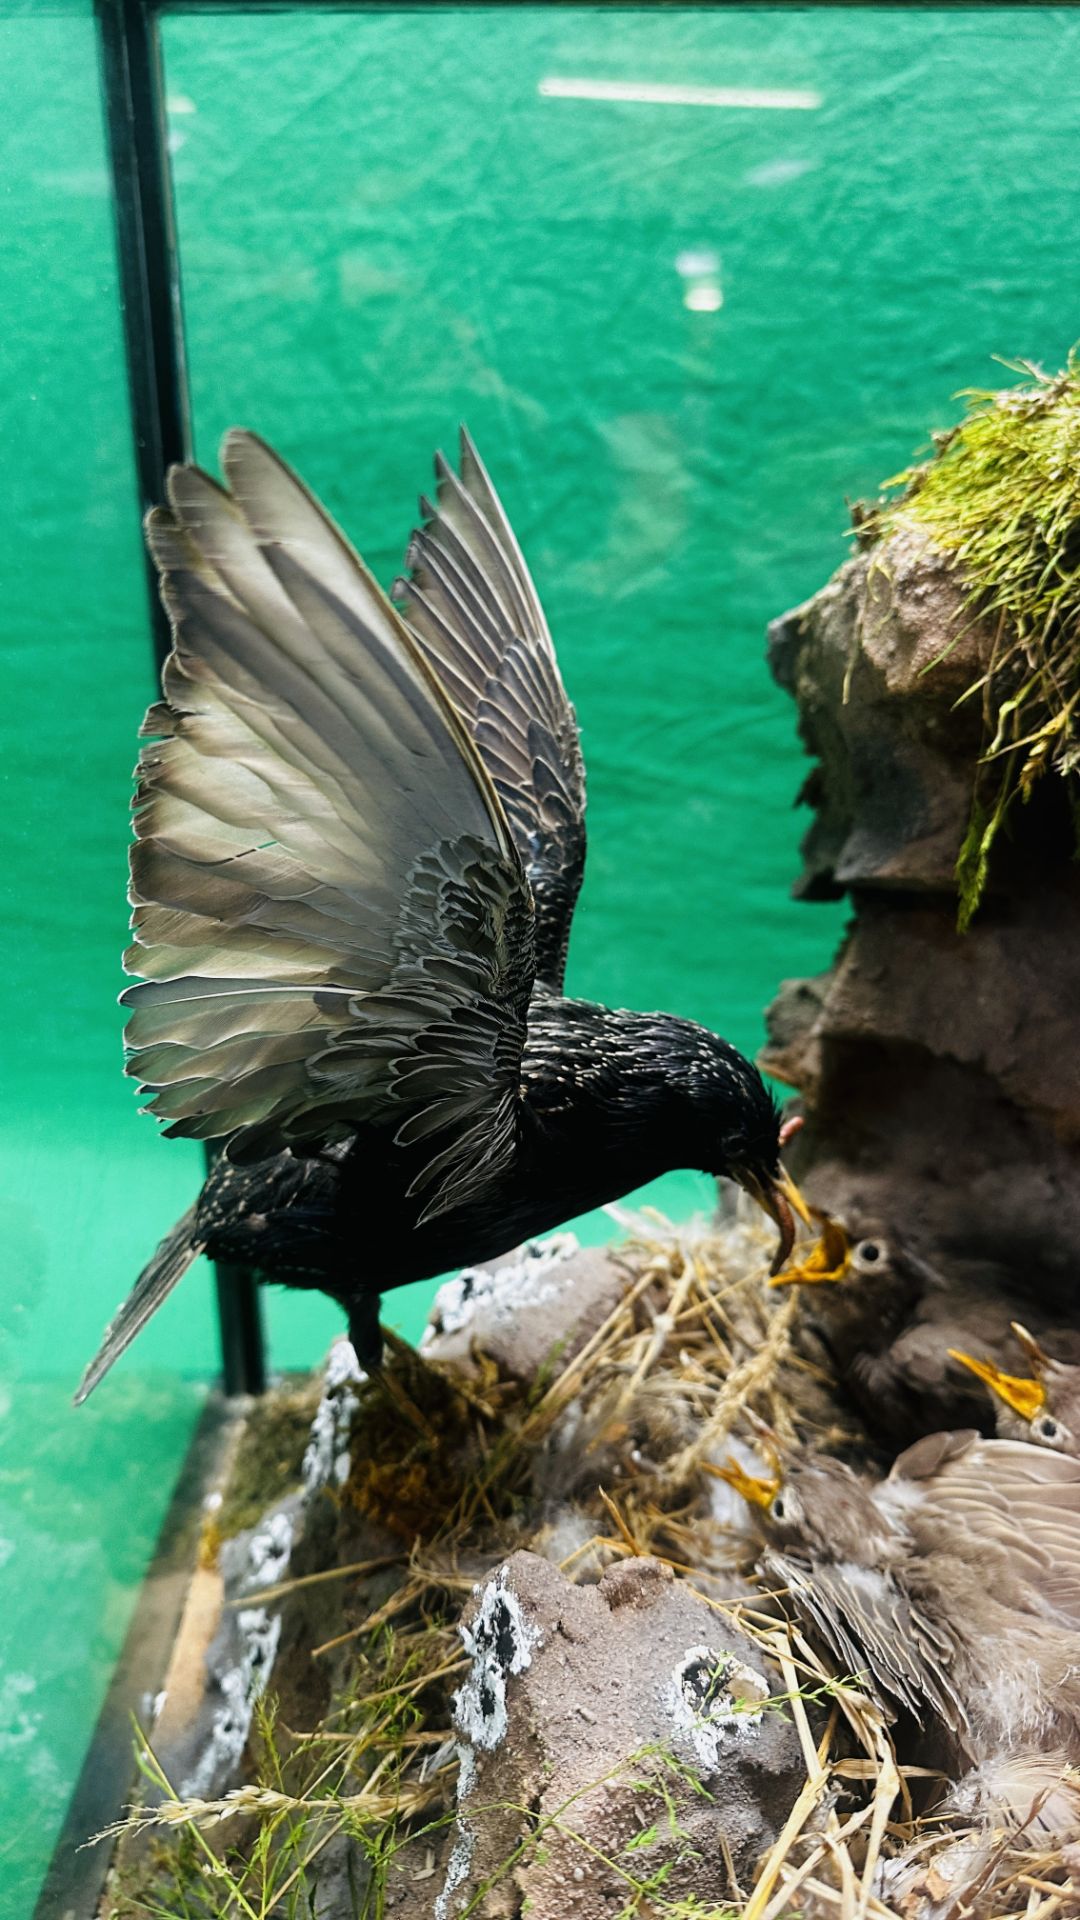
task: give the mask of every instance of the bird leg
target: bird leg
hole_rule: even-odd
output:
[[[428,1444],[436,1448],[439,1444],[439,1436],[421,1409],[403,1387],[399,1377],[391,1370],[381,1368],[378,1376],[384,1389],[397,1410],[414,1430],[419,1433]]]
[[[359,1365],[370,1377],[378,1380],[401,1415],[429,1444],[436,1445],[438,1436],[421,1409],[405,1389],[398,1374],[385,1366],[388,1351],[402,1358],[407,1357],[410,1364],[424,1366],[416,1352],[391,1329],[382,1327],[379,1321],[380,1295],[369,1292],[351,1302],[349,1308],[348,1333]]]
[[[369,1292],[348,1302],[348,1335],[360,1367],[370,1375],[381,1372],[383,1361],[383,1333],[379,1322],[380,1294]]]

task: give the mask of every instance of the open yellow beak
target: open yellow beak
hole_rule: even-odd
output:
[[[1046,1392],[1041,1380],[1007,1375],[991,1363],[979,1360],[958,1350],[948,1349],[950,1356],[966,1367],[987,1384],[993,1392],[1026,1421],[1032,1420],[1045,1404]]]
[[[729,1484],[749,1503],[766,1509],[780,1491],[781,1481],[778,1474],[767,1478],[758,1478],[747,1473],[730,1455],[723,1467],[710,1466],[709,1471]]]
[[[1035,1375],[1041,1378],[1046,1368],[1052,1364],[1036,1340],[1024,1326],[1017,1322],[1010,1322],[1011,1330],[1018,1343],[1022,1346],[1030,1361]]]
[[[813,1222],[810,1209],[789,1173],[782,1166],[778,1175],[764,1180],[748,1170],[739,1171],[735,1176],[744,1189],[778,1226],[780,1238],[770,1269],[773,1276],[779,1273],[790,1257],[796,1237],[795,1215],[808,1225]]]
[[[851,1263],[852,1245],[844,1229],[839,1223],[815,1209],[813,1215],[822,1227],[820,1237],[805,1259],[794,1263],[784,1271],[773,1270],[772,1285],[835,1283],[846,1279]]]

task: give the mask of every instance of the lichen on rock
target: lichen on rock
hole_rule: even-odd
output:
[[[343,1336],[332,1344],[324,1375],[322,1391],[303,1459],[302,1471],[305,1489],[310,1496],[329,1484],[343,1485],[348,1476],[350,1464],[349,1443],[353,1420],[361,1403],[357,1391],[368,1377],[359,1364],[350,1340]]]
[[[506,1809],[527,1807],[542,1843],[522,1853],[494,1912],[527,1911],[541,1920],[570,1911],[581,1916],[616,1914],[648,1854],[648,1875],[679,1865],[679,1895],[704,1902],[730,1902],[762,1851],[775,1839],[800,1785],[803,1764],[794,1726],[770,1705],[775,1688],[753,1643],[672,1576],[670,1568],[648,1557],[623,1560],[594,1585],[576,1586],[546,1560],[519,1552],[478,1592],[461,1629],[474,1665],[457,1703],[457,1720],[471,1756],[458,1799],[459,1834],[469,1837],[469,1865],[462,1873],[460,1852],[447,1916],[463,1911],[481,1888],[498,1883],[500,1863],[512,1855],[520,1827]]]
[[[454,1697],[454,1721],[463,1742],[473,1749],[493,1750],[505,1736],[507,1728],[506,1689],[509,1678],[520,1674],[532,1663],[533,1651],[542,1638],[540,1628],[529,1621],[512,1586],[508,1569],[504,1567],[478,1591],[478,1603],[469,1621],[461,1624],[462,1639],[472,1664],[469,1675]]]

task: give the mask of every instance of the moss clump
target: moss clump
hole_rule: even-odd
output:
[[[311,1437],[311,1426],[319,1395],[318,1385],[306,1377],[271,1395],[255,1401],[245,1420],[222,1505],[203,1531],[202,1558],[213,1561],[216,1546],[243,1530],[255,1526],[269,1506],[300,1485],[304,1454]]]
[[[1080,366],[1074,351],[1065,370],[1052,377],[1026,362],[1013,365],[1026,379],[1003,391],[968,390],[966,418],[950,432],[936,437],[933,457],[888,481],[872,520],[872,531],[885,535],[914,521],[958,564],[969,617],[987,623],[993,636],[987,669],[963,697],[983,702],[984,736],[969,825],[957,864],[961,929],[967,926],[985,888],[992,845],[1016,798],[1027,799],[1037,778],[1049,770],[1072,781],[1080,761]]]

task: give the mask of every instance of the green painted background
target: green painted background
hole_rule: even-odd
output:
[[[803,774],[789,710],[761,665],[765,621],[816,587],[845,553],[843,497],[868,491],[955,413],[954,389],[994,380],[993,352],[1060,361],[1080,329],[1077,112],[1080,101],[1080,16],[1057,10],[604,12],[518,8],[508,12],[170,16],[165,39],[198,450],[206,461],[234,420],[259,428],[299,465],[387,581],[398,563],[433,448],[467,419],[504,494],[547,606],[582,724],[590,776],[590,866],[570,962],[574,991],[701,1017],[751,1049],[777,979],[827,963],[842,916],[788,901],[800,823],[790,804]],[[118,1010],[128,775],[149,673],[107,185],[89,6],[0,3],[0,360],[4,1046],[0,1538],[0,1915],[27,1912],[215,1354],[206,1277],[194,1274],[96,1398],[76,1416],[67,1396],[114,1303],[197,1182],[198,1151],[156,1139],[120,1075]],[[550,76],[804,90],[822,103],[804,111],[602,104],[540,96]],[[269,1319],[278,1363],[314,1361],[338,1323],[332,1308],[275,1299]],[[705,1192],[690,1181],[665,1184],[662,1201],[686,1209]],[[695,312],[702,285],[720,289],[721,306]]]

